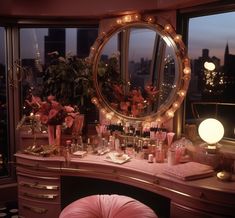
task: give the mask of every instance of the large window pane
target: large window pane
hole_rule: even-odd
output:
[[[0,27],[0,115],[0,165],[0,177],[8,175],[7,164],[9,153],[8,146],[9,148],[8,133],[8,118],[7,114],[8,108],[7,94],[6,65],[5,43],[5,29],[4,27]]]
[[[92,45],[97,37],[98,32],[98,28],[20,28],[20,57],[21,61],[20,65],[22,66],[21,70],[22,84],[22,107],[23,109],[24,100],[33,93],[33,95],[43,98],[50,94],[56,95],[55,93],[61,92],[62,89],[58,90],[53,89],[49,90],[48,85],[46,89],[44,84],[50,80],[50,72],[46,69],[54,60],[52,57],[55,52],[67,61],[71,58],[78,58],[83,59],[88,56]],[[92,110],[94,110],[94,105],[91,104],[88,95],[84,94],[86,90],[77,90],[72,79],[72,75],[67,75],[65,78],[59,81],[60,85],[69,81],[70,85],[64,90],[70,92],[66,94],[70,97],[65,99],[67,104],[76,105],[80,107],[80,112],[84,113],[88,113]],[[96,114],[91,112],[90,116],[87,116],[88,121],[92,122],[97,118],[93,116]],[[26,115],[28,110],[23,110]]]
[[[225,137],[231,138],[235,139],[234,128],[235,130],[235,120],[234,111],[235,97],[234,93],[235,87],[235,25],[234,21],[235,19],[235,12],[230,12],[228,13],[223,13],[205,16],[190,18],[189,21],[188,44],[189,54],[192,60],[192,77],[189,88],[187,101],[186,122],[195,121],[195,120],[200,121],[208,117],[214,117],[219,119],[225,127]],[[202,113],[199,111],[205,111],[206,107],[206,113]]]

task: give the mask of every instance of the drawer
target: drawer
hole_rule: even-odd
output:
[[[18,174],[18,192],[19,196],[32,200],[37,200],[49,203],[54,202],[60,203],[60,181],[58,178],[50,177],[33,177],[27,176],[20,174]]]
[[[58,191],[60,188],[60,177],[56,177],[38,176],[34,176],[18,172],[17,176],[18,184],[20,188],[23,187],[34,189],[45,190],[51,190]]]
[[[61,211],[60,204],[56,203],[51,203],[51,204],[39,202],[39,201],[28,200],[21,197],[19,197],[19,215],[25,218],[54,218],[59,217],[60,211]]]
[[[173,202],[171,202],[171,213],[170,217],[173,218],[180,218],[184,217],[197,218],[222,218],[223,216],[221,215],[208,213],[203,211],[204,210],[196,210],[192,208],[186,207],[184,205],[180,205]]]

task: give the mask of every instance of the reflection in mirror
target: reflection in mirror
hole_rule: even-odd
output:
[[[189,59],[185,55],[185,49],[180,37],[175,33],[170,25],[163,27],[139,20],[133,22],[129,21],[110,30],[105,35],[98,38],[91,50],[90,58],[94,61],[94,76],[95,86],[98,98],[93,98],[93,102],[107,115],[112,119],[114,114],[119,119],[150,120],[157,119],[161,122],[174,116],[174,112],[179,106],[185,95],[190,77]]]
[[[178,73],[175,67],[175,56],[173,48],[168,46],[162,37],[157,31],[144,26],[142,27],[131,27],[126,28],[112,36],[106,45],[104,46],[100,57],[98,73],[98,85],[105,101],[116,111],[127,116],[140,117],[156,113],[161,106],[170,99],[176,87],[175,81],[178,76]]]

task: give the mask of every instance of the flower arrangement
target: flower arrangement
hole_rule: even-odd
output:
[[[79,114],[77,107],[76,109],[69,105],[65,106],[64,106],[57,101],[56,102],[55,96],[51,95],[47,97],[46,101],[42,101],[40,97],[34,96],[32,94],[31,99],[27,99],[25,100],[27,107],[31,107],[32,111],[31,112],[38,117],[41,123],[47,125],[61,125],[65,122],[66,127],[70,128],[73,124],[73,122],[77,114]]]
[[[61,126],[63,125],[67,128],[71,128],[76,121],[77,123],[77,117],[79,114],[78,108],[75,108],[69,105],[64,106],[57,101],[56,102],[55,96],[49,95],[45,101],[42,101],[40,97],[32,95],[31,96],[30,98],[25,100],[25,107],[31,108],[31,112],[29,118],[33,118],[28,120],[34,120],[34,125],[40,123],[48,126],[47,127],[47,128],[49,140],[49,145],[60,145],[61,133]],[[20,122],[20,123],[17,128],[19,129],[21,124],[22,125],[23,125],[25,120],[27,120],[25,115]],[[75,124],[78,125],[78,123]],[[77,128],[76,126],[75,129]]]
[[[121,74],[120,67],[120,55],[118,51],[117,53],[113,54],[109,57],[105,57],[104,59],[99,62],[98,71],[98,80],[99,86],[103,95],[113,108],[119,112],[125,115],[129,116],[138,117],[142,116],[147,113],[149,109],[153,108],[156,101],[159,95],[159,91],[156,86],[152,85],[152,82],[150,81],[141,86],[136,85],[131,78],[129,80],[123,79],[123,75]]]

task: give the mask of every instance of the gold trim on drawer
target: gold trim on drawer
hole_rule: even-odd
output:
[[[23,192],[23,196],[35,198],[40,199],[45,199],[52,200],[56,198],[57,196],[58,198],[58,194],[37,194],[33,193]]]
[[[47,213],[48,209],[37,207],[25,205],[22,205],[23,208],[27,210],[29,210],[35,213],[39,214],[43,214]]]
[[[33,183],[27,182],[20,182],[19,185],[25,187],[40,189],[47,190],[59,190],[59,186],[55,185],[50,185],[38,184],[37,182]]]

